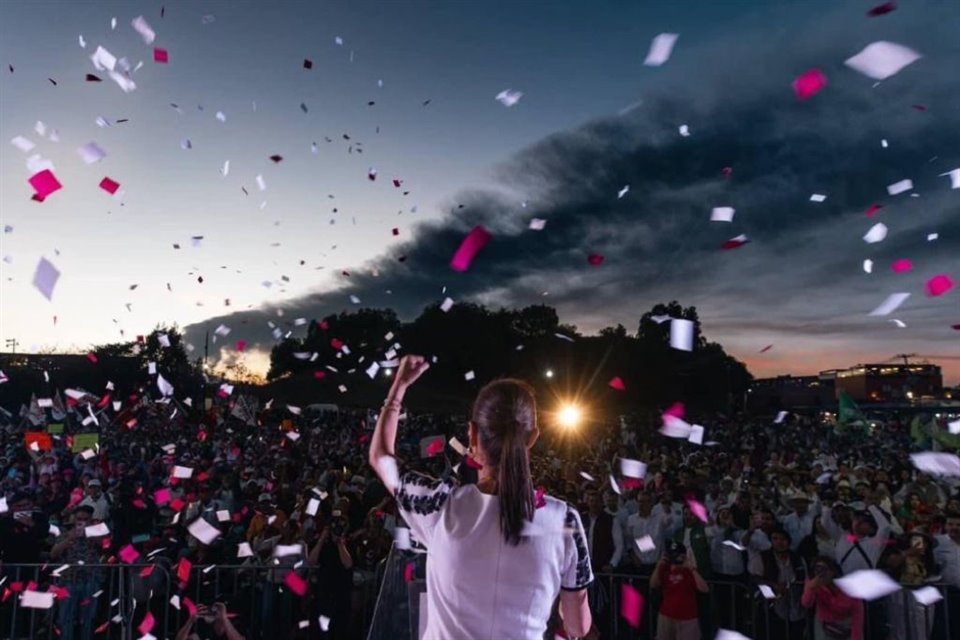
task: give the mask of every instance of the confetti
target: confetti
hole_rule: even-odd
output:
[[[50,169],[45,169],[38,172],[28,179],[29,184],[35,189],[36,196],[42,200],[63,187],[54,175]]]
[[[135,31],[140,34],[146,44],[148,45],[152,44],[156,37],[155,33],[143,16],[139,16],[134,18],[131,24]]]
[[[53,607],[55,595],[53,592],[39,592],[27,589],[23,592],[20,598],[20,606],[24,608],[43,609],[49,609]]]
[[[686,351],[692,351],[693,347],[694,333],[694,323],[688,320],[675,318],[671,319],[670,332],[670,346],[675,349]]]
[[[211,544],[221,535],[220,531],[211,525],[202,518],[198,518],[187,527],[190,534],[200,541],[207,545]]]
[[[872,273],[873,263],[873,261],[869,259],[865,259],[863,263],[863,269],[867,274]]]
[[[632,628],[639,628],[642,616],[644,599],[641,593],[630,584],[625,583],[621,585],[621,601],[620,614]]]
[[[479,251],[483,249],[493,237],[481,226],[477,226],[467,235],[454,255],[451,261],[450,265],[453,270],[460,272],[464,272],[468,270],[471,263]]]
[[[51,302],[54,289],[61,274],[52,263],[45,258],[41,258],[34,273],[33,282],[33,286]]]
[[[892,271],[896,273],[903,273],[911,271],[913,267],[912,262],[908,259],[900,259],[893,262],[891,266]]]
[[[732,222],[735,213],[735,209],[731,207],[716,207],[712,209],[710,221],[721,222]]]
[[[107,156],[106,152],[94,142],[90,142],[78,148],[77,152],[85,164],[92,164],[101,160]]]
[[[605,259],[603,255],[597,254],[590,254],[587,258],[588,263],[593,266],[597,266],[602,265]]]
[[[537,218],[533,218],[529,224],[529,229],[532,230],[539,231],[544,229],[546,225],[546,220]]]
[[[888,231],[887,227],[882,223],[878,223],[871,227],[863,237],[864,241],[870,244],[881,242],[886,238]]]
[[[120,185],[116,182],[108,177],[104,177],[100,184],[99,183],[100,188],[106,191],[112,195],[116,194],[117,190],[118,190]]]
[[[10,140],[13,145],[25,153],[30,151],[36,146],[33,142],[26,138],[21,136],[17,136]]]
[[[885,572],[877,570],[859,570],[834,580],[835,585],[850,597],[870,601],[885,597],[900,590],[900,585],[892,580]]]
[[[941,174],[937,177],[950,177],[951,181],[951,189],[960,189],[960,168],[958,168]]]
[[[900,306],[910,295],[909,293],[894,293],[887,297],[884,302],[869,314],[871,316],[881,316],[890,314]]]
[[[609,381],[608,385],[612,388],[618,391],[625,391],[626,389],[625,385],[623,381],[620,377],[616,376]]]
[[[954,288],[954,281],[946,274],[938,274],[929,279],[925,285],[926,294],[931,297],[939,297]]]
[[[927,586],[912,591],[912,594],[916,600],[916,601],[925,606],[930,606],[943,600],[943,596],[939,589],[934,586]]]
[[[884,80],[894,75],[907,66],[919,60],[922,56],[908,47],[887,41],[878,41],[867,46],[859,53],[845,61],[846,65],[854,70],[875,80]]]
[[[827,196],[823,194],[816,194],[816,193],[811,195],[809,199],[812,202],[819,203],[826,202]]]
[[[872,17],[876,17],[888,14],[896,10],[897,6],[895,1],[892,0],[876,6],[867,11],[867,16]]]
[[[746,235],[741,234],[724,242],[721,246],[721,249],[726,250],[731,250],[739,248],[749,243],[750,241]]]
[[[867,209],[866,213],[867,217],[874,217],[879,211],[884,206],[877,204],[873,204]]]
[[[679,35],[674,33],[662,33],[654,37],[651,43],[650,48],[643,64],[646,66],[660,66],[667,62],[672,55],[672,51]]]
[[[519,91],[513,91],[507,88],[496,95],[495,99],[506,107],[511,107],[518,103],[523,95],[523,93]]]
[[[889,195],[896,195],[913,189],[913,185],[912,181],[908,179],[904,179],[888,186],[887,189]]]
[[[827,84],[827,79],[824,73],[818,69],[811,69],[795,79],[792,85],[795,94],[798,100],[808,100],[820,92]]]
[[[628,185],[623,186],[618,192],[618,199],[622,199],[629,191],[630,190],[630,186]]]

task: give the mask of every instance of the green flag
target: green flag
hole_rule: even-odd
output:
[[[847,431],[849,427],[854,427],[861,430],[866,431],[868,427],[868,423],[866,418],[853,400],[844,390],[839,393],[839,399],[837,431]]]

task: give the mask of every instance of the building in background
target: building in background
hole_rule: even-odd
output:
[[[909,402],[926,398],[939,398],[943,392],[943,380],[940,366],[930,364],[863,364],[835,372],[835,393],[846,392],[854,401],[879,403],[896,402]]]

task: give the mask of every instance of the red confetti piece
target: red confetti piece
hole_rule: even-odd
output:
[[[472,457],[468,456],[464,458],[466,463],[471,469],[479,470],[483,468],[483,465],[481,464]]]
[[[279,155],[272,155],[268,158],[275,163],[280,163],[283,159],[283,157]]]
[[[317,380],[322,380],[326,377],[326,373],[323,371],[319,371],[319,370],[314,372],[313,377]]]
[[[587,258],[588,263],[593,266],[597,266],[602,265],[605,259],[603,255],[597,254],[590,254]]]
[[[426,450],[427,455],[431,457],[439,455],[444,451],[445,445],[443,438],[442,437],[436,439],[432,441],[427,445]]]
[[[896,273],[902,273],[911,271],[913,267],[912,262],[908,259],[900,259],[893,262],[891,266],[892,271]]]
[[[147,507],[146,503],[141,499],[138,498],[132,501],[132,505],[136,508],[141,509],[146,509]]]
[[[960,331],[960,324],[955,324],[950,327],[954,330],[959,331]]]
[[[154,62],[162,64],[167,64],[169,61],[169,55],[167,49],[158,48],[154,48]]]
[[[87,352],[86,357],[91,363],[96,364],[97,364],[98,360],[97,356],[92,352]]]
[[[31,196],[31,200],[41,203],[45,201],[45,197],[39,195],[39,194],[35,193]]]
[[[88,82],[102,82],[101,78],[93,74],[86,74],[85,79]]]
[[[186,505],[181,499],[176,498],[170,502],[170,507],[176,512],[181,512]]]
[[[542,508],[546,506],[545,493],[544,487],[540,486],[536,488],[535,497],[535,506],[537,509]]]
[[[396,188],[400,188],[402,184],[402,180],[396,179],[393,180],[393,184]]]
[[[721,245],[721,249],[726,250],[730,250],[739,248],[750,242],[745,236],[739,236],[728,240]]]
[[[872,17],[878,17],[893,12],[897,7],[896,2],[891,0],[891,1],[878,5],[867,11],[867,16]]]
[[[619,391],[626,391],[625,385],[621,378],[616,376],[610,380],[608,384],[612,388]]]
[[[724,167],[721,171],[722,175],[727,178],[731,176],[733,172],[733,168],[731,167]]]
[[[460,272],[464,272],[468,270],[471,263],[479,251],[487,245],[493,236],[481,226],[476,226],[464,239],[454,255],[451,261],[450,265],[453,270]]]
[[[625,477],[621,479],[621,484],[623,488],[627,490],[638,489],[642,489],[643,485],[643,480],[638,478],[633,478]]]
[[[639,628],[642,616],[644,599],[641,593],[631,585],[626,583],[621,585],[621,607],[620,612],[622,616],[632,628]]]
[[[773,348],[774,345],[771,344],[766,346],[762,349],[761,349],[759,353],[765,353],[769,351]]]
[[[106,176],[99,184],[100,188],[106,191],[112,195],[116,193],[120,186],[117,182],[113,180]]]
[[[392,235],[394,236],[398,236],[399,234],[399,229],[397,228],[393,228],[392,231]]]
[[[330,344],[333,349],[337,351],[341,350],[343,348],[344,344],[342,341],[336,338],[332,338]]]
[[[313,68],[313,62],[309,59],[304,59],[303,64],[303,68],[308,70]]]
[[[920,104],[915,104],[911,106],[913,107],[912,108],[918,111],[923,112],[927,110],[927,106]]]
[[[184,596],[181,600],[182,603],[187,610],[190,617],[196,616],[197,611],[197,607],[189,597]]]
[[[153,628],[155,624],[155,620],[152,612],[148,611],[144,618],[138,627],[138,631],[143,635],[148,634]]]
[[[246,341],[242,340],[238,340],[236,343],[236,350],[241,352],[245,351],[247,345]]]
[[[46,197],[62,188],[61,184],[50,169],[46,169],[35,174],[28,179],[29,184],[35,189],[34,199],[42,202]]]
[[[68,589],[64,587],[56,585],[51,585],[47,591],[54,594],[55,598],[64,600],[70,598],[70,593]]]
[[[927,280],[925,287],[927,294],[932,297],[940,297],[955,287],[954,282],[947,274],[939,274]]]
[[[404,573],[404,578],[406,583],[412,582],[414,578],[415,567],[414,563],[411,562],[406,565]]]
[[[155,567],[152,565],[148,565],[142,569],[140,573],[140,577],[148,577],[152,574]]]
[[[877,204],[873,204],[867,209],[866,213],[867,217],[871,217],[871,218],[875,216],[879,210],[883,208],[883,205]]]
[[[99,634],[103,633],[108,629],[110,624],[110,620],[108,620],[95,629],[95,634]]]
[[[284,583],[292,592],[301,597],[306,594],[308,585],[299,575],[292,571],[287,574]]]
[[[795,94],[798,100],[806,100],[811,98],[821,91],[827,85],[827,79],[824,73],[818,69],[811,69],[795,79],[792,85]]]
[[[320,329],[324,331],[328,330],[329,326],[328,322],[325,319],[318,323],[319,330]]]
[[[192,568],[192,564],[187,558],[181,558],[178,565],[176,574],[181,583],[185,584],[189,582],[190,575]]]

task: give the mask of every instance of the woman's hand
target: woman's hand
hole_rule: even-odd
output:
[[[407,355],[402,358],[396,374],[394,378],[393,387],[396,390],[404,390],[418,380],[423,373],[429,369],[430,365],[428,361],[422,356],[414,355]]]

